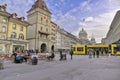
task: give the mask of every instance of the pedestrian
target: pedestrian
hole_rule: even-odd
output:
[[[96,53],[98,59],[99,57],[99,49],[96,49]]]
[[[88,49],[89,60],[90,59],[92,58],[93,50],[92,49]]]
[[[71,59],[72,61],[73,57],[72,59],[73,54],[73,50],[71,49],[70,53]]]
[[[103,48],[101,48],[101,56],[103,56]]]
[[[62,51],[60,51],[60,59],[58,60],[62,60],[63,58]]]
[[[109,55],[108,55],[110,58],[111,54],[111,50],[109,50]]]
[[[96,52],[95,48],[94,50],[93,48],[93,58],[95,58]]]
[[[106,56],[108,56],[108,48],[105,49]]]
[[[117,49],[115,47],[114,52],[114,56],[117,56]]]
[[[31,56],[32,65],[37,65],[38,63],[38,55],[35,53],[34,52]]]

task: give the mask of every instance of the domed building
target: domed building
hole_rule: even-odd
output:
[[[86,45],[91,43],[90,42],[87,37],[88,37],[88,35],[86,31],[82,28],[82,29],[79,33],[79,38],[82,45]]]
[[[82,39],[87,39],[88,34],[87,33],[83,28],[82,29],[79,33],[79,38]]]
[[[94,37],[92,37],[90,41],[91,44],[96,44],[96,41]]]
[[[93,37],[92,36],[91,40],[88,40],[88,35],[86,31],[82,28],[82,29],[79,33],[79,38],[82,45],[95,44],[96,44],[95,38]]]

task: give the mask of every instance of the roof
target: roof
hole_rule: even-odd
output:
[[[28,12],[36,8],[40,8],[47,11],[47,12],[51,13],[47,7],[46,3],[42,0],[37,0],[32,6],[32,7]]]
[[[86,34],[87,36],[87,32],[82,28],[82,29],[79,33],[79,35]]]

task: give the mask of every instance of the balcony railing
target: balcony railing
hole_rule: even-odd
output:
[[[27,41],[27,40],[19,38],[13,38],[9,37],[5,39],[8,40],[10,40],[13,41],[11,40],[16,41]]]

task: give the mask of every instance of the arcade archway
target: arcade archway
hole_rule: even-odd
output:
[[[54,45],[51,46],[51,51],[54,51]]]
[[[44,43],[42,44],[41,45],[41,53],[47,52],[46,51],[47,47],[45,43]]]

